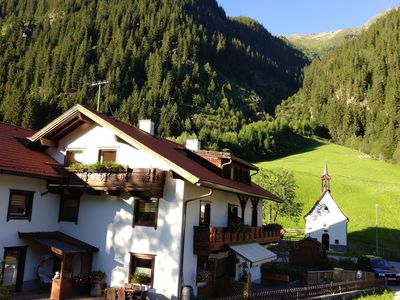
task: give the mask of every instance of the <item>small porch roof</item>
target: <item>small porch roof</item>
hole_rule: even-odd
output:
[[[18,232],[19,237],[42,245],[49,248],[54,253],[62,256],[62,255],[78,253],[87,253],[98,252],[99,249],[78,239],[74,238],[59,231],[55,231],[53,232],[30,232],[28,233]]]
[[[259,264],[276,260],[277,259],[277,255],[276,254],[257,243],[246,243],[248,244],[243,244],[229,245],[228,247],[232,250],[238,255],[240,256],[247,261],[251,263],[251,265]]]

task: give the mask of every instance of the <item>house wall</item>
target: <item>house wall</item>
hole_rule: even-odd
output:
[[[111,286],[121,286],[129,281],[130,252],[141,254],[155,254],[154,277],[153,287],[156,293],[167,295],[177,295],[177,276],[179,265],[181,218],[182,206],[183,181],[168,177],[166,183],[163,197],[159,201],[157,228],[136,225],[133,228],[133,198],[126,194],[119,196],[99,196],[83,195],[81,198],[78,224],[67,222],[60,222],[60,230],[69,235],[73,236],[99,248],[99,252],[94,254],[92,269],[104,270],[107,275],[107,283]]]
[[[325,233],[329,234],[330,241],[330,245],[347,246],[347,218],[341,211],[331,196],[330,193],[326,193],[320,201],[320,205],[326,205],[330,211],[325,213],[318,212],[317,206],[306,218],[306,228],[305,233],[307,237],[311,237],[316,239],[322,243],[322,235]],[[339,241],[336,245],[335,240]]]
[[[27,251],[24,275],[24,289],[29,289],[34,281],[37,279],[37,268],[41,258],[49,251],[26,241],[18,237],[18,232],[51,231],[58,230],[58,224],[59,196],[50,193],[42,194],[47,192],[46,180],[20,176],[0,174],[0,262],[4,258],[4,247],[9,247],[28,246]],[[34,191],[31,221],[25,220],[7,220],[8,207],[9,203],[10,189],[29,191]]]
[[[168,165],[163,161],[156,158],[147,152],[140,150],[140,145],[131,145],[123,142],[117,141],[114,133],[109,129],[97,125],[85,123],[69,134],[58,141],[58,147],[49,149],[48,152],[54,159],[63,164],[66,150],[83,150],[83,163],[94,163],[98,161],[98,154],[100,149],[115,149],[117,152],[117,162],[122,165],[128,165],[132,168],[158,168],[166,170],[170,169]]]
[[[200,199],[188,203],[187,214],[184,261],[183,285],[190,285],[196,289],[197,255],[193,254],[194,226],[199,226],[200,205]],[[201,199],[202,200],[211,202],[211,209],[210,226],[215,227],[228,227],[228,204],[234,204],[239,206],[239,216],[241,216],[241,212],[239,200],[236,194],[218,190],[214,190],[211,196]],[[209,193],[209,188],[198,187],[186,182],[185,187],[184,200],[191,199]],[[244,223],[251,225],[251,210],[252,208],[250,200],[246,203],[245,214],[245,218]],[[256,281],[262,277],[258,266],[251,269],[252,276],[252,280]],[[258,226],[262,226],[262,201],[260,201],[258,205]],[[240,260],[237,266],[237,270],[241,264]]]
[[[141,254],[155,254],[154,277],[153,287],[156,293],[167,295],[177,295],[180,246],[180,235],[182,215],[182,202],[184,185],[183,180],[173,178],[167,174],[163,197],[159,201],[157,228],[136,225],[133,228],[133,198],[127,194],[119,196],[96,196],[84,194],[81,198],[78,224],[67,222],[60,222],[61,231],[99,248],[99,252],[93,255],[93,269],[101,269],[107,273],[107,283],[112,286],[120,286],[129,281],[130,252]],[[165,162],[140,149],[140,145],[131,145],[118,141],[111,130],[92,124],[85,124],[59,141],[58,148],[49,150],[49,154],[60,163],[64,163],[64,157],[67,150],[83,149],[83,163],[95,163],[98,159],[98,153],[100,149],[117,149],[117,163],[134,168],[158,168],[166,170],[171,169]]]

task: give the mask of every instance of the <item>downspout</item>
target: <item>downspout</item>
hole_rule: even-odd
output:
[[[260,169],[257,169],[256,172],[250,175],[251,177],[258,174]]]
[[[203,199],[212,195],[214,190],[213,188],[209,188],[209,189],[208,193],[192,198],[185,200],[183,203],[182,223],[181,228],[181,239],[180,260],[179,268],[178,289],[178,299],[181,299],[182,290],[183,286],[183,270],[184,256],[185,244],[186,224],[187,204],[190,202]],[[195,185],[200,186],[199,182]]]
[[[232,162],[232,158],[229,158],[229,161],[221,165],[221,176],[223,176],[224,167],[227,165],[231,164]]]

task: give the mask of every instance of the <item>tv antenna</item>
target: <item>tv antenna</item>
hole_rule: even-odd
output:
[[[99,91],[98,92],[97,106],[97,110],[95,111],[99,112],[100,99],[101,91],[101,86],[109,83],[110,82],[106,80],[102,80],[100,81],[94,82],[90,85],[93,86],[98,86]]]

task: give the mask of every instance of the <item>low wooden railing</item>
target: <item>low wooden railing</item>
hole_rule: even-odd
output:
[[[327,270],[320,270],[318,271],[308,271],[306,276],[307,285],[311,286],[312,285],[324,284],[332,282],[338,282],[353,281],[357,280],[357,271],[345,270],[341,271]],[[368,272],[362,271],[360,274],[362,280],[372,280],[375,278],[375,274],[372,272]]]
[[[130,192],[133,191],[141,191],[150,193],[152,197],[161,198],[163,195],[165,180],[165,175],[166,171],[154,168],[138,168],[134,169],[128,169],[123,172],[87,172],[75,171],[70,169],[66,169],[66,175],[64,179],[61,183],[53,183],[48,187],[53,188],[62,187],[78,189],[88,189],[106,191],[117,191],[122,190]]]
[[[348,282],[344,282],[322,285],[300,288],[295,288],[254,293],[247,296],[241,295],[227,297],[213,298],[216,300],[253,300],[270,300],[293,299],[307,299],[327,295],[339,295],[342,293],[353,291],[362,291],[376,289],[384,289],[387,285],[386,278],[378,278],[380,279],[366,280],[361,280]]]
[[[256,242],[261,244],[279,242],[281,234],[279,230],[275,231],[269,231],[262,227],[251,227],[241,231],[233,231],[226,227],[210,227],[194,226],[194,254],[203,255],[207,255],[211,252],[221,250],[225,245]]]

